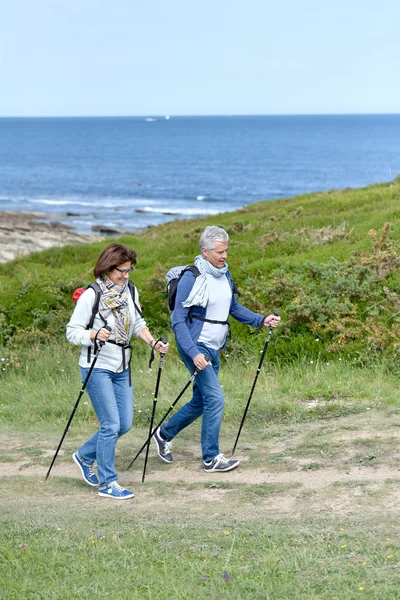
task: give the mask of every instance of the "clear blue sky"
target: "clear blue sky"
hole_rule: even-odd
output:
[[[0,116],[212,114],[400,113],[400,0],[27,0],[0,0]]]

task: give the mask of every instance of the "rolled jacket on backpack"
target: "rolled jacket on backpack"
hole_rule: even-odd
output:
[[[66,328],[66,336],[68,341],[75,345],[82,346],[82,350],[79,361],[79,366],[86,368],[92,363],[87,360],[87,351],[88,347],[94,348],[94,344],[90,339],[90,330],[86,329],[92,314],[92,310],[95,298],[95,293],[92,288],[88,288],[80,297],[77,303],[70,320]],[[106,343],[99,354],[96,364],[96,368],[106,369],[115,372],[119,372],[123,370],[123,357],[120,347],[112,343]],[[132,298],[129,293],[128,298],[128,304],[130,319],[129,337],[137,337],[141,330],[147,327],[146,321],[139,314],[134,305]],[[104,323],[97,313],[93,325],[92,330],[98,330],[104,327]],[[107,324],[113,329],[115,324],[114,317],[111,310],[106,317]],[[125,365],[129,364],[130,354],[130,350],[127,348],[125,358]],[[136,302],[140,310],[139,298],[136,295]],[[115,336],[111,334],[110,339],[115,341]],[[91,355],[93,360],[94,352]]]
[[[206,318],[207,307],[194,306],[189,309],[182,306],[182,302],[188,297],[196,279],[191,271],[187,271],[183,275],[179,283],[177,290],[175,306],[172,316],[172,326],[180,347],[192,360],[201,352],[196,344],[198,340],[203,326],[203,322],[193,317],[197,317]],[[246,308],[239,303],[233,293],[233,282],[229,270],[226,274],[232,293],[232,298],[229,311],[229,315],[241,322],[258,328],[262,327],[264,316],[256,313]],[[192,319],[189,318],[189,310],[192,317]],[[225,349],[226,342],[223,347]]]

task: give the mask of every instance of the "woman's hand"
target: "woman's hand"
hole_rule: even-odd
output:
[[[168,341],[166,342],[158,341],[154,346],[154,350],[155,350],[160,353],[164,354],[168,351],[169,347],[169,345]]]
[[[95,339],[100,342],[106,342],[109,338],[112,332],[113,331],[110,331],[105,328],[101,328],[101,329],[97,331],[95,330],[91,330],[90,333],[90,340],[93,342]],[[96,336],[97,333],[97,338]]]

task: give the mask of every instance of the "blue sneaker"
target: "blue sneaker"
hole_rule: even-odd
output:
[[[134,493],[127,490],[119,485],[117,481],[110,482],[105,488],[99,490],[98,495],[102,497],[107,497],[115,499],[122,500],[128,499],[134,497]]]
[[[173,463],[173,457],[170,450],[172,444],[172,440],[170,441],[165,440],[161,437],[160,426],[156,431],[155,427],[152,431],[153,436],[152,436],[156,446],[158,454],[163,461],[169,463]]]
[[[80,468],[81,474],[86,483],[91,486],[98,486],[98,480],[97,476],[94,472],[92,466],[87,464],[82,461],[76,451],[72,456],[73,460],[78,466]]]
[[[240,461],[236,459],[227,459],[221,452],[212,461],[206,462],[204,460],[204,472],[220,472],[229,471],[236,468],[239,464]]]

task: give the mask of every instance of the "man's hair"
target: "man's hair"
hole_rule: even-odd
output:
[[[94,275],[96,278],[101,277],[119,265],[129,261],[132,264],[136,264],[136,252],[123,246],[122,244],[112,243],[104,249],[98,259],[94,268]]]
[[[216,226],[207,226],[204,230],[200,237],[199,246],[200,244],[200,249],[204,248],[208,251],[214,249],[216,242],[220,242],[227,243],[229,239],[229,235],[225,230],[220,227]]]

